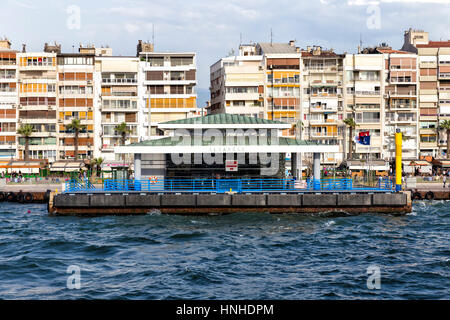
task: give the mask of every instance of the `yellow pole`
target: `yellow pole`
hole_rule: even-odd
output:
[[[395,134],[396,158],[396,185],[395,189],[397,193],[398,192],[401,191],[402,187],[402,134],[399,129],[397,129]]]

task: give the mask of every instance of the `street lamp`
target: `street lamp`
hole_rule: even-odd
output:
[[[13,153],[12,146],[13,142],[11,141],[9,141],[10,155],[10,162],[11,176],[12,174],[12,169]]]

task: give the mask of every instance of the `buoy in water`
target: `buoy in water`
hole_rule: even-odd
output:
[[[30,212],[31,214],[31,210],[27,210],[28,215]]]

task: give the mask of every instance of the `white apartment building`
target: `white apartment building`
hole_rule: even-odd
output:
[[[340,144],[340,151],[338,154],[324,153],[321,162],[326,165],[337,165],[344,159],[343,136],[344,127],[342,120],[343,120],[343,104],[344,100],[343,89],[343,65],[344,55],[337,54],[330,50],[324,50],[319,46],[314,46],[302,51],[301,80],[302,122],[302,139],[318,141],[324,144]]]
[[[264,118],[264,91],[265,77],[263,65],[263,56],[255,54],[256,50],[255,45],[241,45],[239,49],[239,55],[222,58],[210,67],[211,87],[211,103],[208,109],[208,113],[225,113]]]
[[[416,55],[401,51],[397,51],[388,49],[378,49],[383,55],[385,63],[385,68],[383,78],[386,82],[384,95],[385,103],[385,125],[383,130],[384,134],[383,157],[392,160],[395,156],[395,132],[399,128],[403,135],[402,148],[403,158],[413,160],[419,158],[419,108],[417,103],[418,91],[418,60]]]
[[[301,120],[300,87],[300,64],[301,56],[300,49],[296,47],[293,40],[288,43],[261,43],[245,45],[241,45],[239,49],[239,55],[223,58],[210,67],[210,76],[211,104],[208,109],[208,113],[230,113],[258,117],[271,120],[276,120],[296,124]],[[287,129],[283,131],[283,135],[292,137],[296,134],[294,129]]]
[[[15,158],[17,154],[16,132],[17,128],[17,108],[18,104],[17,85],[17,76],[16,51],[11,50],[11,42],[7,39],[0,40],[0,159],[8,159]]]
[[[109,56],[101,56],[95,58],[94,89],[94,106],[95,110],[94,119],[94,132],[96,132],[94,143],[95,146],[94,157],[101,157],[108,161],[112,162],[121,160],[121,156],[114,154],[114,147],[122,145],[122,138],[119,132],[115,130],[116,126],[126,122],[128,131],[126,137],[125,144],[138,142],[140,136],[144,136],[140,124],[144,120],[139,118],[138,71],[139,58],[135,57]]]
[[[385,84],[383,75],[384,65],[383,55],[379,54],[346,54],[344,61],[344,83],[345,89],[344,118],[354,118],[357,125],[356,130],[353,131],[356,136],[361,131],[369,131],[371,136],[371,146],[365,146],[358,144],[354,145],[354,158],[361,159],[382,159],[384,141],[385,103],[383,96],[384,88]],[[349,151],[348,138],[349,131],[348,128],[345,141],[346,146],[345,151]]]
[[[142,138],[146,139],[151,137],[164,134],[156,128],[158,123],[166,121],[183,119],[202,115],[201,109],[197,108],[196,79],[196,54],[192,52],[151,52],[152,48],[148,48],[148,44],[145,46],[138,45],[139,100],[141,101],[141,112],[142,120],[141,122]]]

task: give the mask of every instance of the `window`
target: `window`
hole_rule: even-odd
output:
[[[433,143],[436,142],[436,135],[420,135],[420,141],[426,143],[431,143],[429,142]]]
[[[356,113],[356,122],[361,123],[379,123],[380,121],[380,112],[363,112],[361,113]]]

